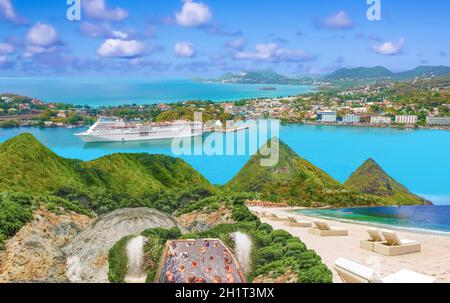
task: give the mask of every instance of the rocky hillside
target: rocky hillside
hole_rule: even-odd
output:
[[[380,197],[386,201],[386,204],[401,205],[417,205],[430,204],[430,202],[412,193],[405,187],[387,174],[373,159],[369,159],[351,175],[344,185],[348,188],[366,194]]]
[[[5,243],[5,250],[0,251],[0,283],[19,282],[67,282],[66,273],[66,259],[62,247],[74,238],[79,232],[87,227],[93,220],[92,218],[74,213],[60,214],[58,215],[49,211],[46,208],[42,207],[34,213],[33,220],[27,224],[12,238]]]

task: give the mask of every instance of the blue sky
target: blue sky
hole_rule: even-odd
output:
[[[382,65],[395,71],[410,69],[420,65],[450,65],[450,2],[446,0],[417,1],[401,0],[381,0],[381,21],[369,21],[366,16],[368,6],[365,0],[265,0],[253,1],[229,0],[81,0],[81,21],[70,21],[66,18],[67,0],[0,0],[0,76],[123,76],[175,77],[216,76],[231,71],[270,69],[289,75],[301,75],[327,73],[342,67],[371,66]]]

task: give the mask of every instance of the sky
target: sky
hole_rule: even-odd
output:
[[[75,76],[142,76],[158,78],[215,77],[227,72],[270,69],[286,75],[297,75],[326,74],[343,67],[374,66],[382,65],[394,71],[401,71],[414,68],[420,65],[450,65],[450,0],[413,1],[403,0],[262,0],[254,1],[222,0],[80,0],[80,20],[68,20],[69,2],[78,0],[0,0],[0,77]],[[369,20],[366,13],[372,6],[366,2],[380,2],[380,20]]]

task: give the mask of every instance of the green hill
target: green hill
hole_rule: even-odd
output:
[[[296,85],[301,84],[301,81],[298,79],[286,77],[271,70],[264,70],[260,71],[247,71],[236,74],[232,73],[226,73],[217,79],[209,80],[214,82],[229,83],[256,84],[281,84],[279,85],[289,84]]]
[[[105,211],[128,206],[151,206],[170,211],[182,206],[192,200],[211,195],[214,190],[213,186],[193,168],[182,160],[160,155],[138,154],[118,154],[107,156],[91,162],[86,162],[66,159],[58,156],[42,144],[30,134],[23,134],[0,144],[0,192],[19,192],[37,195],[43,194],[50,195],[56,195],[66,199],[80,201],[89,209]]]
[[[275,138],[268,142],[268,147],[274,142],[279,141],[280,149],[280,156],[278,164],[273,167],[264,167],[259,164],[263,156],[259,153],[251,158],[241,171],[225,187],[238,192],[258,193],[261,199],[267,200],[278,203],[284,202],[291,205],[304,206],[334,206],[367,205],[383,204],[378,198],[372,198],[347,190],[337,181],[323,171],[304,159],[300,157],[290,148],[278,139]]]
[[[405,80],[417,78],[439,77],[450,75],[450,67],[446,66],[420,66],[412,70],[396,73],[393,72],[382,66],[377,66],[375,67],[341,68],[330,74],[325,76],[324,79],[330,81],[345,81],[388,80]]]
[[[33,193],[52,191],[64,185],[78,185],[82,182],[80,176],[74,173],[73,166],[79,165],[77,161],[69,160],[60,157],[44,146],[30,134],[23,134],[0,144],[0,191],[21,191]]]
[[[430,202],[412,193],[406,188],[391,177],[372,159],[369,159],[351,175],[344,185],[349,189],[370,195],[374,195],[383,198],[388,204],[399,205],[418,205],[429,204]]]
[[[396,74],[396,78],[401,79],[412,79],[418,77],[439,77],[446,76],[450,75],[450,67],[446,66],[420,66],[410,71],[401,72]]]
[[[350,68],[345,68],[339,69],[332,73],[324,77],[327,80],[350,80],[373,79],[390,78],[394,77],[394,73],[387,69],[381,66],[375,67],[366,67]]]

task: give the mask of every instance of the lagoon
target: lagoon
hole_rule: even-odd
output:
[[[301,156],[316,165],[341,182],[345,181],[366,159],[373,158],[393,177],[413,192],[423,196],[437,204],[450,204],[450,132],[437,130],[411,130],[332,126],[300,125],[296,124],[281,126],[279,137]],[[86,160],[92,160],[112,153],[140,153],[163,154],[173,156],[170,141],[100,143],[87,144],[73,135],[84,129],[53,128],[49,129],[41,128],[22,128],[18,129],[0,129],[0,143],[23,132],[29,132],[36,136],[40,141],[62,157]],[[213,183],[223,185],[234,177],[250,158],[248,154],[244,156],[180,156]],[[207,136],[227,136],[215,133]],[[258,142],[260,146],[266,142]]]
[[[334,209],[312,209],[295,211],[301,214],[320,217],[330,219],[335,219],[347,221],[354,221],[368,223],[376,226],[409,229],[419,231],[429,231],[444,232],[450,235],[450,206],[447,205],[435,206],[413,206],[391,207],[346,208]]]
[[[275,90],[263,90],[268,85],[250,84],[240,84],[206,83],[183,79],[122,78],[0,78],[0,93],[14,93],[40,99],[46,102],[52,102],[67,103],[75,105],[88,105],[92,107],[111,106],[117,106],[127,104],[136,104],[140,105],[160,103],[169,103],[196,100],[211,101],[218,102],[267,97],[269,98],[293,96],[310,92],[314,89],[310,86],[294,85],[270,85]]]

